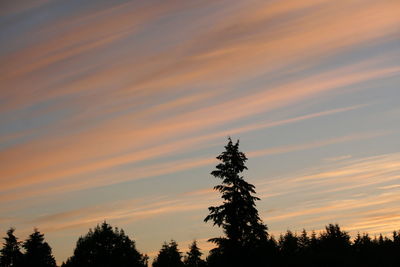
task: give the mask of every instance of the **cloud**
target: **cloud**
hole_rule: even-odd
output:
[[[224,137],[230,134],[236,134],[266,128],[284,125],[318,117],[325,116],[348,111],[363,107],[362,105],[348,107],[324,111],[278,121],[265,122],[213,133],[194,137],[186,138],[165,144],[156,145],[148,148],[143,148],[127,153],[119,153],[111,157],[99,158],[94,161],[87,161],[88,156],[90,159],[91,154],[98,154],[98,143],[94,141],[92,153],[84,152],[89,149],[88,144],[91,140],[98,138],[99,133],[94,131],[95,136],[88,136],[87,140],[83,140],[81,135],[78,140],[58,140],[55,142],[52,140],[42,140],[36,144],[25,144],[22,146],[8,150],[0,154],[5,161],[10,161],[3,168],[4,177],[15,177],[11,183],[8,179],[4,179],[3,190],[17,186],[26,186],[51,180],[53,181],[67,177],[96,171],[113,167],[124,164],[144,161],[163,156],[169,155],[175,153],[180,153],[197,145],[204,145],[212,140]],[[107,153],[110,154],[115,148],[120,149],[116,142],[112,142],[112,147],[108,147]],[[16,157],[25,162],[23,170],[17,162],[10,160]],[[81,153],[73,144],[77,142],[84,143]],[[41,149],[45,147],[59,147],[58,151],[52,149],[47,153]],[[101,133],[106,135],[102,140],[107,140],[114,134],[101,131]],[[40,155],[36,158],[27,157],[24,161],[24,155],[28,156],[38,153],[35,151],[40,151]],[[163,131],[154,129],[153,132],[157,133]],[[143,134],[143,138],[149,137],[149,134]],[[174,102],[167,106],[173,106],[178,103]],[[136,139],[140,135],[136,132]],[[166,106],[156,108],[164,109]],[[181,101],[193,101],[183,99]],[[110,126],[111,130],[116,129]],[[203,94],[198,96],[202,98]],[[84,166],[81,162],[85,162]]]
[[[353,98],[355,90],[368,92],[369,86],[381,80],[383,84],[399,75],[400,68],[392,62],[398,55],[389,44],[398,39],[399,1],[332,1],[328,0],[278,1],[253,0],[249,2],[215,1],[190,2],[176,1],[155,5],[150,2],[134,1],[119,3],[104,1],[87,2],[84,6],[69,1],[63,9],[49,1],[12,2],[5,4],[0,13],[5,19],[0,28],[7,38],[1,42],[0,57],[0,120],[1,130],[0,171],[1,198],[3,212],[30,213],[25,206],[34,205],[39,209],[35,218],[4,216],[1,222],[8,223],[10,218],[17,223],[37,224],[52,233],[64,233],[69,229],[82,229],[100,222],[106,217],[127,225],[132,221],[160,217],[207,207],[215,192],[203,188],[175,196],[162,197],[153,200],[133,199],[124,204],[117,201],[103,206],[91,206],[83,200],[82,207],[67,209],[61,206],[50,214],[43,212],[41,203],[54,196],[66,196],[68,192],[176,173],[215,164],[215,159],[204,151],[218,144],[229,134],[257,133],[270,128],[301,123],[358,110],[366,119],[377,106],[370,104],[366,105]],[[351,230],[386,231],[399,223],[396,192],[399,175],[398,154],[386,154],[358,159],[356,152],[350,156],[342,155],[321,161],[318,167],[287,176],[257,180],[257,190],[264,199],[259,206],[272,231],[281,230],[287,225],[303,225],[308,229],[322,229],[324,224],[336,219]],[[333,137],[296,144],[259,149],[248,153],[249,157],[261,157],[346,143],[350,146],[357,141],[387,136],[392,132],[351,129],[348,134],[331,133]],[[323,111],[311,112],[310,103],[314,101],[329,101],[341,95],[341,107],[332,104]],[[297,109],[304,115],[293,114]]]
[[[267,199],[262,197],[261,201],[258,205],[260,212],[264,210],[266,202],[275,208],[267,213],[261,212],[262,217],[272,231],[285,231],[285,225],[300,225],[307,229],[322,229],[328,222],[339,222],[343,228],[354,234],[354,231],[366,231],[373,234],[379,232],[388,233],[394,229],[399,220],[397,204],[400,200],[396,187],[388,187],[384,192],[377,192],[374,188],[381,188],[381,185],[398,178],[391,176],[400,171],[400,159],[397,153],[364,158],[350,159],[338,162],[332,162],[318,172],[314,170],[304,172],[305,179],[295,175],[265,184],[258,182],[256,186],[258,192],[272,192]],[[201,189],[177,195],[166,195],[155,198],[151,197],[113,202],[96,206],[90,206],[68,211],[52,214],[40,215],[30,222],[35,224],[49,232],[92,225],[105,219],[117,222],[125,225],[139,220],[148,219],[175,213],[184,213],[199,209],[203,209],[220,201],[218,194],[209,189]],[[366,194],[347,193],[343,188],[341,196],[331,190],[339,188],[343,185],[354,185],[364,188],[361,192],[366,192]],[[319,201],[313,201],[314,194],[308,194],[296,201],[295,198],[301,195],[312,186],[317,178],[311,180],[307,177],[320,177],[317,186],[312,191],[325,197],[318,197]],[[291,195],[296,202],[287,203],[281,201],[287,195]],[[336,174],[332,177],[330,169],[337,169]],[[365,178],[365,174],[369,174],[369,178]],[[327,180],[326,173],[331,178]],[[367,168],[360,170],[362,166]]]
[[[315,148],[346,142],[350,142],[351,141],[368,139],[386,135],[389,133],[385,132],[378,132],[376,133],[366,133],[344,136],[336,138],[321,140],[313,141],[313,142],[296,145],[283,146],[279,147],[265,149],[254,151],[249,152],[248,155],[250,157],[257,157],[269,155],[281,154],[290,152],[297,151],[305,150]]]
[[[40,175],[33,179],[29,179],[32,183],[26,185],[26,181],[16,181],[12,183],[9,182],[3,186],[3,190],[11,190],[10,193],[5,193],[1,196],[2,201],[8,201],[40,195],[65,193],[73,191],[108,185],[169,174],[209,165],[215,164],[216,160],[212,157],[204,157],[202,158],[192,158],[165,162],[161,163],[135,167],[133,172],[132,169],[121,171],[115,170],[112,174],[106,173],[102,175],[101,171],[115,165],[116,161],[111,161],[112,164],[108,166],[103,163],[96,163],[92,166],[88,165],[64,173],[60,171]],[[368,133],[356,134],[296,145],[271,148],[247,152],[248,157],[260,157],[268,155],[273,155],[314,148],[357,140],[364,140],[388,134],[384,132],[378,132],[376,133]],[[318,178],[325,177],[331,177],[345,173],[351,173],[354,169],[346,169],[317,175]],[[125,163],[132,163],[133,160],[143,160],[145,154],[136,153],[134,158],[119,158],[118,165]],[[173,143],[168,145],[178,150],[181,144],[190,146],[194,143],[187,144],[185,140],[183,143]],[[303,176],[296,179],[313,180],[315,176]],[[35,189],[30,186],[37,184],[45,183],[49,183],[44,187],[41,186]],[[160,146],[155,150],[150,150],[151,152],[160,151]],[[148,154],[153,157],[161,154]],[[266,193],[265,196],[270,196],[275,194]],[[281,123],[272,123],[272,125],[281,125]],[[389,165],[385,165],[385,169],[390,169]],[[194,194],[205,194],[203,191]],[[87,176],[84,180],[81,175]],[[216,136],[209,136],[210,139]],[[196,141],[189,138],[189,141]],[[134,177],[131,173],[135,173]]]
[[[332,162],[335,161],[340,161],[344,160],[349,159],[353,156],[349,155],[341,155],[343,156],[332,157],[324,159],[326,161]]]
[[[292,225],[300,225],[307,229],[320,229],[328,223],[337,222],[354,234],[354,231],[365,231],[373,234],[381,232],[386,234],[395,229],[395,224],[399,222],[399,209],[397,204],[400,200],[398,196],[397,187],[392,183],[398,181],[400,172],[400,153],[395,153],[355,159],[355,158],[329,162],[317,169],[304,171],[304,173],[275,179],[267,182],[256,184],[258,192],[278,192],[282,194],[273,195],[258,205],[264,207],[268,202],[268,206],[274,206],[273,210],[262,213],[264,220],[273,227],[280,227],[282,232],[282,227]],[[287,202],[286,196],[291,196],[290,206]],[[385,220],[389,223],[384,224]],[[380,191],[376,189],[385,189]]]

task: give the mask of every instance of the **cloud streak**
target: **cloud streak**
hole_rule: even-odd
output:
[[[197,179],[198,173],[208,173],[227,135],[239,135],[249,157],[261,162],[267,158],[274,163],[271,179],[262,179],[261,168],[255,168],[257,191],[268,201],[259,203],[266,221],[274,230],[284,225],[322,228],[322,222],[337,218],[353,231],[358,227],[374,232],[386,230],[398,222],[395,204],[398,187],[398,159],[395,136],[399,131],[397,120],[398,79],[400,72],[398,47],[399,1],[326,0],[278,1],[177,1],[157,3],[150,1],[88,1],[79,6],[73,1],[41,1],[9,1],[0,11],[0,198],[3,217],[0,221],[2,228],[12,220],[21,228],[34,223],[56,235],[74,229],[85,230],[105,217],[127,226],[140,225],[140,218],[151,219],[172,214],[200,216],[201,206],[206,207],[214,195],[207,182]],[[148,200],[130,198],[124,205],[121,193],[125,189],[151,184],[153,177],[164,178],[171,184],[181,182],[178,187],[187,193],[182,195],[176,191],[166,194],[159,184],[146,187],[148,195],[164,197]],[[115,198],[111,203],[92,205],[99,189],[106,191]],[[319,162],[315,170],[301,165],[294,151],[304,154],[302,162]],[[71,193],[79,195],[83,189],[88,194],[79,205],[68,199]],[[58,208],[50,207],[56,198],[60,203]],[[39,215],[33,215],[28,206],[34,206]],[[205,230],[198,235],[205,239],[209,233]],[[336,209],[344,214],[330,213],[328,209]],[[56,246],[65,245],[55,238]],[[285,158],[285,163],[277,162],[278,158]],[[374,214],[374,209],[381,209],[381,213]],[[150,233],[144,226],[142,233]],[[179,240],[190,240],[188,235]]]

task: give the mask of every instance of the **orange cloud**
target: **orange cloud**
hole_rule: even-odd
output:
[[[262,183],[256,184],[258,191],[266,193],[271,192],[280,192],[281,194],[271,196],[264,203],[263,199],[259,206],[263,207],[267,202],[276,208],[263,214],[264,220],[273,225],[300,225],[308,229],[322,228],[324,224],[331,222],[338,222],[346,229],[353,231],[360,230],[372,233],[387,233],[395,229],[394,225],[400,222],[398,216],[399,210],[397,204],[400,200],[396,191],[398,187],[391,185],[399,179],[400,163],[399,153],[394,153],[359,159],[350,159],[330,162],[313,170],[309,170],[304,173],[285,178],[278,178]],[[283,195],[305,195],[289,206],[280,203]],[[380,187],[386,190],[379,191]],[[384,224],[386,220],[388,224]]]
[[[265,149],[254,151],[249,152],[248,155],[250,157],[257,157],[284,153],[309,149],[340,143],[358,140],[368,139],[376,137],[381,136],[387,135],[389,133],[380,132],[382,133],[370,133],[358,134],[329,139],[327,140],[314,141],[310,143],[300,144],[301,145],[286,146],[273,148]]]

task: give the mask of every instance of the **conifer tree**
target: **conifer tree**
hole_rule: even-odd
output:
[[[5,243],[4,242],[3,247],[0,251],[0,267],[16,267],[21,266],[22,254],[20,250],[21,243],[14,234],[15,229],[14,228],[10,228],[7,232],[7,237],[4,237]]]
[[[217,244],[219,252],[214,251],[214,255],[221,254],[225,256],[224,264],[231,265],[246,264],[245,261],[251,251],[261,243],[265,244],[268,240],[267,227],[260,218],[254,202],[260,199],[254,196],[255,192],[255,186],[245,181],[242,172],[248,169],[245,165],[247,158],[243,152],[239,151],[239,140],[234,145],[230,137],[228,143],[225,147],[225,151],[220,154],[217,158],[221,162],[216,166],[216,170],[212,171],[211,175],[222,180],[222,184],[215,186],[214,189],[220,192],[223,200],[222,205],[214,207],[209,207],[209,215],[205,218],[205,222],[212,221],[214,225],[221,226],[226,237],[221,237],[213,238],[208,240]]]
[[[23,244],[23,248],[25,249],[24,260],[24,266],[29,267],[56,267],[56,263],[54,257],[52,256],[52,252],[51,248],[48,243],[44,241],[44,234],[42,234],[35,228],[34,231],[29,237]]]
[[[201,259],[202,254],[203,254],[198,247],[196,241],[192,241],[194,242],[189,246],[189,252],[188,250],[187,255],[185,258],[184,262],[186,267],[198,267],[205,266],[205,261]]]
[[[178,249],[178,244],[173,240],[172,239],[168,245],[165,241],[158,255],[154,260],[152,266],[155,267],[182,267],[185,265],[184,264],[181,259],[182,258],[181,253]]]

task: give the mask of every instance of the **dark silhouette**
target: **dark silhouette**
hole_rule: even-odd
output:
[[[42,234],[35,228],[34,231],[29,237],[23,244],[23,248],[25,249],[25,253],[23,259],[24,261],[23,266],[28,267],[56,267],[56,263],[54,257],[53,257],[51,248],[48,243],[44,241],[44,234]]]
[[[10,228],[7,232],[7,237],[4,237],[5,242],[3,247],[4,248],[0,250],[0,267],[17,267],[21,266],[22,261],[22,257],[23,255],[20,250],[22,242],[18,241],[18,239],[14,234],[15,229],[14,228]]]
[[[206,266],[206,265],[205,261],[201,259],[202,254],[203,254],[198,247],[196,241],[192,241],[194,242],[189,246],[189,251],[185,254],[187,254],[184,260],[184,262],[185,266],[190,267],[202,267]]]
[[[181,253],[178,249],[178,244],[173,240],[171,240],[169,244],[165,242],[164,243],[156,258],[154,260],[152,266],[155,267],[182,267],[185,265],[184,264],[181,259],[182,258]]]
[[[285,233],[285,235],[280,236],[278,244],[279,246],[281,256],[283,261],[285,265],[290,266],[295,266],[297,262],[297,257],[296,257],[299,253],[300,248],[300,244],[299,239],[296,234],[293,234],[293,232],[289,230]]]
[[[347,232],[341,230],[338,224],[330,224],[325,228],[325,232],[320,235],[319,242],[319,251],[320,264],[325,263],[326,266],[346,266],[350,263],[349,260],[351,243],[350,242],[350,237]]]
[[[211,252],[211,258],[218,262],[218,266],[244,266],[249,264],[249,259],[260,261],[262,256],[255,253],[263,249],[267,248],[268,241],[267,226],[263,223],[258,214],[255,203],[260,198],[253,196],[255,193],[255,186],[245,181],[241,173],[248,168],[244,165],[247,159],[244,153],[239,151],[239,140],[234,145],[230,137],[228,143],[225,147],[225,151],[216,158],[222,162],[217,165],[215,170],[211,173],[214,177],[222,179],[222,184],[213,187],[222,194],[223,204],[216,207],[209,207],[210,214],[205,218],[204,222],[212,221],[216,225],[223,228],[226,237],[219,237],[208,240],[215,243],[219,246]],[[217,260],[218,257],[222,259]]]
[[[74,255],[67,260],[68,261],[61,266],[66,267],[112,267],[116,266],[121,267],[142,267],[147,266],[148,257],[141,254],[136,250],[135,242],[125,235],[124,231],[117,228],[113,228],[105,222],[100,225],[97,225],[94,230],[90,229],[88,233],[84,236],[79,238],[74,251]]]

